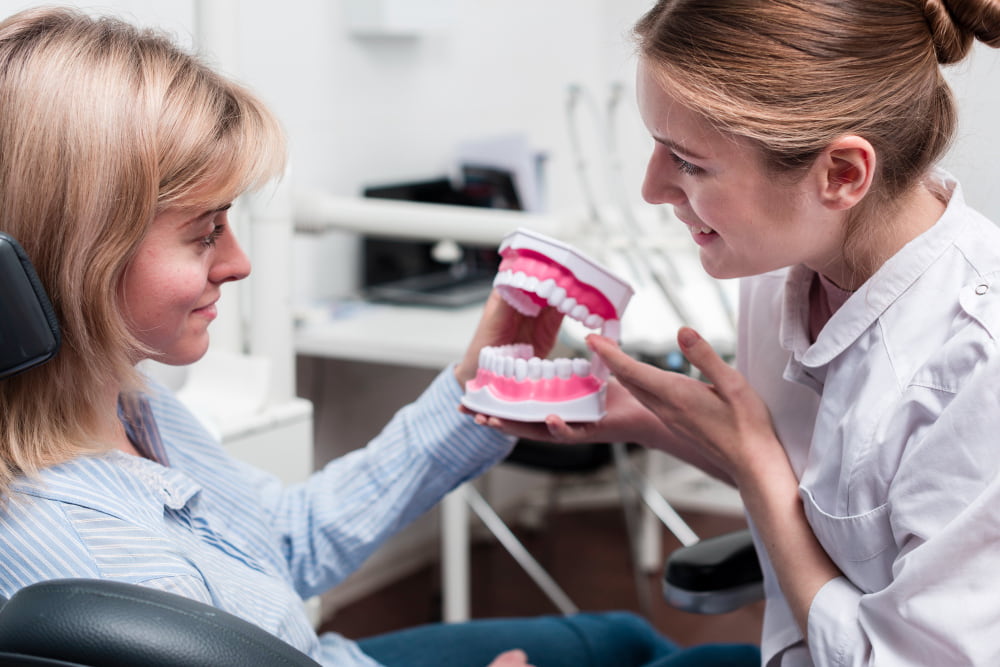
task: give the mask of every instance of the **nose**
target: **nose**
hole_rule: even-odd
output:
[[[686,196],[678,181],[680,175],[668,149],[656,143],[647,165],[641,192],[643,199],[650,204],[666,204],[677,205],[686,202]]]
[[[244,279],[250,274],[251,268],[250,260],[240,245],[230,226],[223,235],[217,241],[214,261],[210,271],[209,277],[212,282],[220,284]]]

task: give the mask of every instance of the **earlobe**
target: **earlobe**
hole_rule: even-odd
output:
[[[868,141],[858,136],[852,135],[839,138],[833,142],[824,150],[819,159],[820,175],[821,199],[824,206],[836,210],[845,210],[851,208],[860,202],[869,191],[875,173],[876,157],[874,149]]]

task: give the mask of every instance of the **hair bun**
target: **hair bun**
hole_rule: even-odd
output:
[[[1000,47],[1000,0],[923,0],[924,13],[930,28],[938,61],[942,64],[948,64],[960,61],[967,55],[972,45],[973,39],[977,39],[993,47]]]

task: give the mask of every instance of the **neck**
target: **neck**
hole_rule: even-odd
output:
[[[844,243],[844,249],[836,261],[825,267],[811,267],[838,287],[848,291],[856,290],[905,245],[932,227],[944,212],[947,205],[921,182],[910,192],[902,197],[886,218],[879,220],[872,216],[855,226],[853,244],[850,238]]]
[[[118,397],[120,393],[120,386],[114,384],[107,387],[102,391],[100,400],[104,407],[101,411],[101,421],[98,427],[98,434],[100,442],[110,444],[116,449],[135,456],[141,456],[127,435],[124,426],[118,416]]]

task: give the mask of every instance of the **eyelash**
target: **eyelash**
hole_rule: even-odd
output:
[[[669,154],[680,172],[687,175],[694,176],[698,175],[703,172],[701,168],[685,160],[672,152]]]
[[[200,241],[206,247],[214,247],[218,239],[223,233],[225,229],[225,225],[215,224],[211,233]]]

